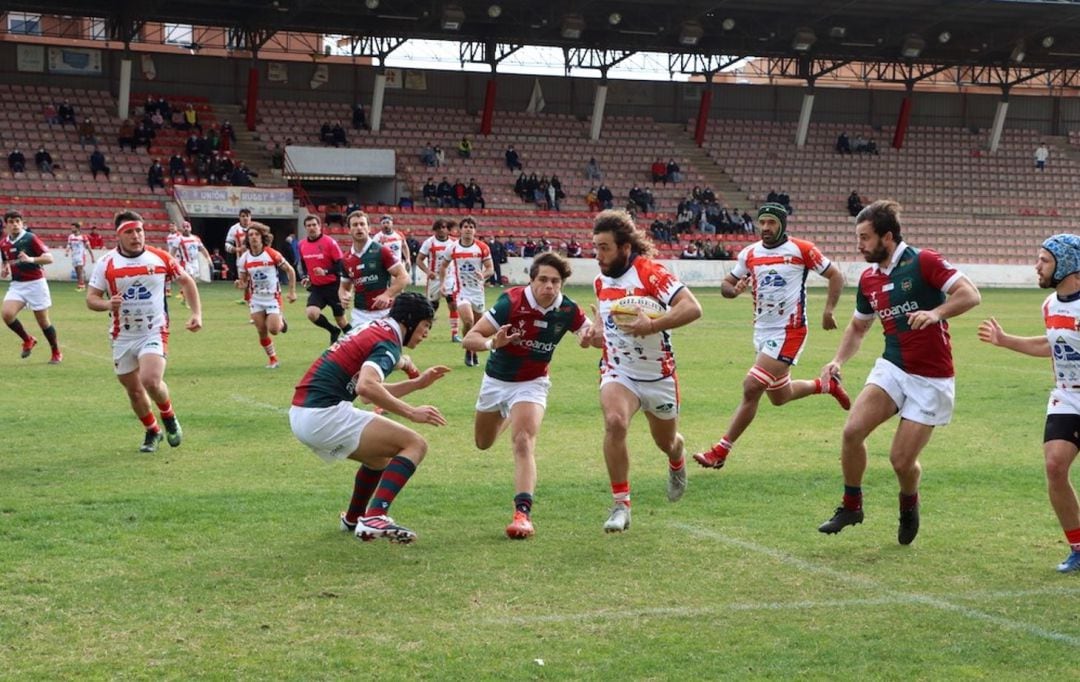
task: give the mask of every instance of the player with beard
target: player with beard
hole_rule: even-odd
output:
[[[592,345],[602,348],[600,397],[605,429],[603,449],[614,501],[609,517],[604,524],[605,532],[622,532],[630,527],[631,511],[627,433],[632,417],[639,411],[644,411],[654,443],[669,458],[667,496],[673,503],[682,497],[686,486],[684,439],[678,430],[679,400],[674,352],[672,347],[670,330],[688,324],[702,316],[701,306],[691,291],[653,258],[655,251],[653,245],[624,210],[606,210],[596,216],[593,231],[593,241],[600,272],[593,284],[598,301],[596,319],[591,329]],[[665,310],[661,317],[651,318],[643,311],[629,321],[617,323],[612,313],[614,303],[627,296],[653,297]]]
[[[723,467],[734,443],[752,422],[763,393],[777,406],[815,394],[831,394],[846,411],[851,404],[838,378],[792,381],[790,375],[791,366],[795,365],[804,347],[808,329],[806,314],[806,279],[810,270],[828,279],[828,291],[822,319],[822,329],[836,330],[834,311],[844,284],[843,274],[812,242],[789,237],[786,228],[788,212],[780,204],[768,203],[759,208],[758,221],[762,239],[746,247],[739,253],[736,264],[720,286],[724,298],[735,298],[749,286],[753,294],[755,362],[744,379],[742,400],[731,419],[726,433],[710,450],[693,456],[702,467],[719,469]]]
[[[831,519],[818,527],[821,533],[833,534],[864,520],[861,485],[867,464],[866,438],[879,426],[897,414],[901,417],[891,444],[890,461],[900,486],[898,543],[906,545],[914,541],[920,526],[919,485],[921,474],[919,455],[929,441],[935,427],[951,421],[955,399],[954,367],[947,321],[979,305],[981,298],[976,286],[937,252],[911,247],[901,238],[900,205],[892,200],[879,200],[864,208],[855,219],[858,251],[871,266],[861,274],[856,297],[856,309],[832,360],[822,368],[822,383],[839,374],[842,365],[856,354],[875,317],[881,319],[885,341],[884,355],[878,358],[851,410],[843,430],[841,452],[844,487],[842,503]]]
[[[1080,570],[1080,502],[1069,478],[1069,471],[1080,449],[1080,355],[1076,352],[1080,347],[1080,236],[1072,234],[1058,234],[1044,241],[1037,257],[1035,268],[1040,288],[1055,290],[1043,301],[1042,314],[1045,325],[1045,335],[1022,337],[1007,334],[994,317],[982,322],[977,335],[982,341],[1034,357],[1051,358],[1056,380],[1048,401],[1043,440],[1045,467],[1049,499],[1070,547],[1070,554],[1056,569],[1063,574]]]
[[[238,273],[237,286],[251,292],[249,304],[250,317],[256,328],[260,344],[268,358],[267,369],[276,369],[279,365],[278,356],[271,336],[287,332],[288,327],[283,314],[279,271],[284,270],[288,283],[288,300],[291,304],[297,300],[295,271],[282,254],[271,247],[273,236],[269,226],[253,221],[249,223],[245,241],[245,249],[237,260]]]
[[[169,336],[169,321],[165,291],[166,279],[177,279],[191,312],[186,328],[194,333],[202,328],[201,304],[196,282],[173,257],[164,251],[147,245],[141,215],[132,211],[123,211],[114,218],[119,246],[99,259],[91,276],[86,299],[88,308],[94,311],[110,313],[110,333],[115,374],[127,393],[133,410],[146,429],[142,452],[155,452],[163,437],[152,410],[151,398],[157,406],[164,424],[169,445],[175,447],[181,444],[182,431],[172,406],[169,390],[164,380]]]

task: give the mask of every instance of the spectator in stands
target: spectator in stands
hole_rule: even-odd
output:
[[[470,158],[472,151],[472,142],[464,135],[458,145],[458,153],[461,158]]]
[[[219,249],[214,249],[211,253],[210,259],[211,265],[211,281],[217,281],[227,279],[227,267],[224,259],[220,253]]]
[[[779,203],[779,196],[778,192],[774,189],[770,189],[769,193],[767,195],[766,199],[766,203]]]
[[[134,132],[134,142],[136,146],[143,145],[149,150],[151,146],[153,138],[156,134],[150,128],[140,121],[135,127]]]
[[[778,203],[785,208],[789,216],[793,214],[794,212],[789,195],[785,192],[781,192],[778,196]]]
[[[182,124],[182,129],[187,130],[196,130],[200,133],[203,131],[198,119],[198,114],[193,105],[188,103],[183,111]]]
[[[647,207],[648,207],[644,193],[638,185],[634,184],[628,194],[628,200],[636,206],[638,211],[643,212],[647,212]]]
[[[220,143],[221,141],[220,134],[216,126],[213,125],[205,137],[207,149],[211,154],[220,150]]]
[[[668,182],[674,183],[678,183],[682,181],[681,170],[680,166],[676,163],[674,159],[670,158],[666,169]]]
[[[110,175],[110,169],[106,162],[106,158],[99,148],[95,147],[89,158],[90,169],[93,177],[96,180],[98,173],[103,173],[108,180]]]
[[[173,110],[170,104],[166,101],[164,97],[159,97],[156,103],[156,108],[162,117],[163,121],[172,125]]]
[[[25,166],[26,162],[24,154],[20,150],[16,148],[8,155],[8,162],[9,168],[12,173],[21,173],[25,172]]]
[[[572,236],[566,244],[566,256],[569,258],[578,258],[582,257],[582,248],[579,242]]]
[[[192,133],[187,139],[185,143],[185,153],[189,160],[201,153],[199,137]]]
[[[747,211],[743,211],[740,216],[742,223],[744,233],[749,234],[755,234],[755,227],[752,216]]]
[[[863,207],[863,203],[859,195],[856,190],[853,189],[847,200],[847,206],[850,216],[853,217],[857,216]]]
[[[437,166],[437,161],[435,154],[434,147],[430,144],[425,146],[420,155],[421,162],[425,164],[426,166],[431,167]]]
[[[92,146],[97,144],[95,133],[95,127],[91,118],[87,117],[77,126],[77,132],[80,146],[83,150],[88,141]]]
[[[283,170],[284,167],[285,153],[280,143],[275,143],[271,153],[271,168],[277,170]]]
[[[59,116],[57,112],[55,104],[48,103],[44,108],[44,117],[50,128],[55,124],[59,124]]]
[[[320,129],[319,138],[322,143],[328,145],[332,143],[332,125],[327,121],[322,124]]]
[[[535,256],[537,252],[537,245],[531,236],[526,238],[526,240],[523,244],[521,250],[521,256],[525,258],[530,258]]]
[[[130,146],[131,151],[135,152],[135,143],[134,134],[135,126],[133,120],[129,118],[124,120],[119,129],[118,136],[118,141],[119,147],[123,150],[125,146]]]
[[[674,228],[676,233],[689,232],[694,224],[695,216],[693,211],[690,207],[689,202],[684,202],[683,207],[678,213],[676,217],[676,222]]]
[[[437,194],[440,207],[449,207],[453,206],[454,196],[453,186],[449,182],[447,176],[444,176],[437,189]]]
[[[154,96],[148,94],[144,103],[143,108],[144,114],[148,116],[158,110],[158,106],[157,101],[152,97]]]
[[[602,180],[602,172],[594,156],[592,157],[586,165],[585,172],[586,179],[599,181]]]
[[[646,206],[645,213],[655,213],[657,209],[656,210],[655,198],[650,188],[647,187],[642,189],[642,193],[645,201]]]
[[[688,242],[681,253],[679,257],[684,260],[699,260],[703,259],[703,256],[697,242]]]
[[[1046,162],[1049,157],[1049,150],[1045,142],[1040,142],[1034,153],[1035,165],[1036,169],[1041,171],[1045,169]]]
[[[155,129],[155,130],[160,129],[164,126],[165,119],[159,111],[156,109],[150,118],[151,127]]]
[[[499,237],[497,236],[490,240],[489,245],[494,271],[489,283],[494,286],[502,286],[502,265],[508,263],[508,257],[506,248]]]
[[[869,154],[876,155],[880,155],[876,144],[873,139],[869,139],[866,143],[865,152]]]
[[[331,143],[336,148],[344,146],[347,147],[348,143],[345,130],[339,121],[335,123],[331,130]]]
[[[546,179],[538,183],[533,191],[533,200],[537,208],[542,210],[546,210],[549,208],[547,194],[548,184]]]
[[[519,248],[512,236],[507,238],[505,245],[508,256],[512,257],[516,257],[520,256]]]
[[[96,231],[96,227],[91,227],[90,231],[87,237],[88,245],[91,249],[100,249],[104,248],[104,240]]]
[[[597,199],[602,209],[609,209],[613,208],[613,202],[614,198],[610,189],[602,182],[597,191]]]
[[[257,176],[258,174],[247,167],[245,161],[239,161],[235,166],[231,174],[231,184],[234,186],[256,186],[252,178]]]
[[[352,125],[355,130],[370,130],[369,126],[366,120],[366,116],[364,108],[360,102],[353,105],[352,116]]]
[[[660,158],[656,158],[651,167],[652,180],[654,185],[659,182],[662,182],[666,185],[668,179],[667,176],[667,167]]]
[[[542,237],[537,245],[536,254],[537,255],[544,253],[551,252],[552,250],[552,246],[549,240],[546,239],[546,237]]]
[[[531,173],[527,179],[525,186],[527,198],[526,201],[535,201],[537,189],[540,187],[540,180],[535,173]]]
[[[439,206],[438,189],[432,176],[429,176],[422,189],[422,195],[426,205],[438,207]]]
[[[40,147],[35,156],[35,163],[38,169],[42,173],[47,173],[55,177],[55,173],[53,169],[53,160],[50,153],[43,147]]]
[[[518,154],[514,149],[513,145],[509,145],[504,154],[505,163],[508,169],[512,171],[517,170],[524,170]]]
[[[858,134],[857,133],[851,142],[851,146],[854,152],[859,153],[865,153],[867,143],[865,138]]]
[[[222,149],[226,151],[230,150],[232,145],[236,143],[236,133],[230,122],[226,120],[221,127]]]
[[[77,126],[76,114],[73,106],[65,99],[57,108],[57,113],[59,118],[59,122],[61,125],[72,124],[73,126]]]
[[[524,201],[528,201],[527,177],[525,173],[521,171],[514,185],[514,192]]]
[[[174,183],[178,174],[181,176],[185,182],[188,180],[185,161],[179,153],[175,153],[170,157],[169,164],[169,171],[170,177]]]
[[[555,188],[556,194],[556,199],[561,200],[566,196],[563,190],[561,181],[557,174],[553,174],[550,179],[549,184]]]
[[[471,210],[477,203],[482,210],[486,208],[486,203],[483,197],[482,189],[475,180],[474,178],[470,178],[470,182],[466,189],[466,206]]]
[[[691,199],[698,201],[701,201],[702,197],[702,189],[698,186],[694,186],[691,193]]]
[[[546,187],[546,197],[548,208],[556,211],[560,211],[558,192],[555,187],[555,185],[549,182]]]
[[[435,161],[435,167],[441,167],[446,164],[445,157],[445,153],[440,145],[436,145],[433,150]]]
[[[851,154],[852,152],[850,141],[846,133],[847,132],[841,132],[837,139],[834,147],[837,153],[845,154]]]
[[[663,242],[670,243],[672,239],[672,229],[670,223],[658,216],[650,226],[650,232],[654,240]]]
[[[156,186],[160,186],[163,190],[165,188],[164,177],[164,169],[158,159],[154,159],[148,171],[147,180],[150,190],[153,191]]]
[[[596,212],[600,211],[601,207],[598,199],[596,187],[591,187],[584,198],[589,211]]]
[[[461,180],[460,178],[457,178],[453,186],[453,195],[454,207],[459,208],[465,206],[466,201],[467,187]]]

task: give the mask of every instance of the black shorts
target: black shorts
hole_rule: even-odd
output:
[[[307,301],[307,306],[313,306],[322,309],[328,306],[331,308],[332,314],[336,317],[340,317],[344,315],[344,310],[339,298],[339,289],[338,284],[327,284],[325,285],[312,285],[309,290]]]
[[[451,310],[454,310],[456,307],[454,300],[454,296],[450,294],[445,295],[445,299],[447,303]],[[434,299],[429,299],[429,303],[432,305],[433,310],[437,312],[440,306],[440,301],[438,297]]]
[[[1047,414],[1044,430],[1044,443],[1054,440],[1064,440],[1080,448],[1080,415],[1072,414]]]

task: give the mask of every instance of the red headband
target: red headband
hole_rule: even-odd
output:
[[[143,228],[143,221],[129,220],[121,223],[117,226],[116,230],[117,234],[121,233],[127,230],[132,229]]]

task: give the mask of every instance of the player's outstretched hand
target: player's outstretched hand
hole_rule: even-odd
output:
[[[978,329],[978,338],[982,341],[996,346],[1001,345],[1001,341],[1005,333],[1003,329],[994,317],[992,317],[981,322]]]
[[[493,339],[493,348],[501,348],[511,343],[517,343],[523,335],[521,329],[514,329],[508,324],[500,326]]]
[[[839,381],[841,376],[840,371],[841,367],[840,364],[833,360],[824,365],[821,371],[820,378],[823,385],[828,386],[831,377],[836,377]]]
[[[419,388],[426,388],[444,376],[451,371],[449,367],[440,365],[428,368],[419,375]]]
[[[199,331],[202,327],[202,322],[201,315],[192,315],[189,319],[185,326],[186,329],[190,331],[195,332]]]
[[[412,408],[408,418],[415,423],[435,425],[436,426],[442,426],[447,424],[446,420],[441,414],[439,410],[433,406],[425,405]]]

